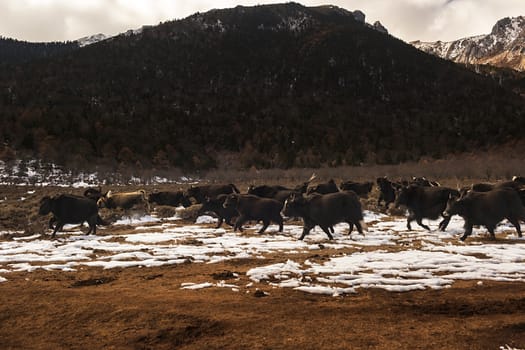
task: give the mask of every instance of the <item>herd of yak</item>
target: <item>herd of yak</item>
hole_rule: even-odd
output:
[[[279,186],[250,186],[246,194],[241,194],[234,184],[192,186],[186,190],[158,192],[147,195],[144,190],[116,193],[109,191],[103,194],[100,188],[88,188],[82,196],[63,194],[53,197],[45,196],[40,203],[39,215],[53,214],[48,225],[54,230],[52,237],[67,224],[89,223],[89,233],[96,233],[96,225],[107,224],[98,214],[99,208],[128,210],[137,205],[142,205],[149,213],[151,204],[188,207],[194,204],[200,204],[199,214],[214,213],[219,219],[217,228],[225,223],[242,232],[242,225],[248,221],[262,222],[261,234],[273,222],[279,224],[279,232],[283,231],[283,216],[288,217],[302,218],[304,225],[301,240],[316,226],[320,226],[329,239],[333,239],[334,225],[345,222],[349,224],[349,233],[356,227],[361,235],[366,230],[360,198],[367,198],[373,187],[372,181],[363,183],[348,181],[338,185],[332,180],[311,187],[313,178],[294,188]],[[411,222],[415,220],[422,228],[431,229],[421,221],[425,218],[435,220],[442,217],[439,229],[444,231],[453,215],[460,215],[465,221],[465,231],[460,240],[464,240],[471,234],[474,225],[484,225],[494,240],[494,231],[498,223],[506,219],[515,226],[518,236],[522,236],[519,221],[525,221],[525,177],[515,177],[510,181],[495,183],[480,183],[460,189],[445,187],[421,177],[411,181],[395,182],[381,176],[376,181],[379,192],[377,206],[387,208],[392,205],[407,208],[407,228],[411,231]]]

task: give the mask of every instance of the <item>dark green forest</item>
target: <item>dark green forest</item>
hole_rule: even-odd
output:
[[[423,156],[439,158],[451,153],[486,148],[520,138],[525,126],[524,99],[495,80],[458,65],[426,54],[387,34],[381,33],[355,20],[350,12],[334,7],[309,7],[288,3],[210,11],[145,29],[140,34],[124,35],[48,58],[22,63],[5,63],[0,66],[0,141],[4,146],[2,158],[25,154],[66,165],[107,164],[162,168],[177,167],[202,169],[216,167],[220,153],[236,153],[243,167],[311,167],[369,163],[389,164],[418,159]]]

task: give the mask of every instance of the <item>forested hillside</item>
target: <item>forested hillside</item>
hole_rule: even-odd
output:
[[[52,57],[60,54],[69,52],[78,48],[78,44],[74,42],[59,42],[35,43],[0,37],[0,64],[24,63],[32,60]]]
[[[524,100],[492,80],[455,64],[424,53],[355,19],[351,12],[331,6],[309,8],[293,3],[217,10],[143,29],[140,34],[119,36],[50,59],[3,67],[0,73],[0,142],[7,146],[3,156],[26,152],[41,158],[74,165],[100,163],[168,167],[204,168],[216,166],[221,153],[238,154],[242,166],[279,167],[354,164],[365,162],[392,163],[416,159],[424,155],[440,157],[449,153],[482,148],[520,138],[525,126]]]

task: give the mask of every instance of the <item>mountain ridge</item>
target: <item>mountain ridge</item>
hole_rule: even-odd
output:
[[[459,63],[468,64],[489,64],[497,67],[510,68],[520,71],[525,71],[525,16],[519,16],[517,17],[506,17],[498,21],[493,27],[490,34],[473,36],[448,42],[437,41],[435,42],[428,42],[414,41],[410,43],[422,51]]]
[[[88,35],[75,40],[62,42],[58,41],[48,42],[33,42],[20,40],[12,38],[7,38],[0,37],[2,39],[11,41],[25,45],[48,45],[52,44],[57,45],[76,44],[79,48],[97,43],[106,40],[123,35],[126,36],[139,34],[146,28],[155,27],[152,25],[143,25],[139,28],[135,29],[129,29],[123,32],[113,35],[109,35],[102,33]],[[380,21],[377,21],[372,24],[370,24],[365,21],[366,15],[360,10],[349,11],[333,5],[321,5],[314,7],[319,10],[338,11],[346,15],[352,15],[355,20],[364,24],[369,27],[386,34],[388,34],[388,30],[382,25]],[[207,12],[220,11],[220,9],[214,9]],[[199,12],[191,16],[199,16]],[[240,5],[237,7],[241,8],[244,7]],[[0,55],[0,62],[2,61]],[[288,4],[294,4],[293,2]]]
[[[336,7],[311,8],[291,3],[215,10],[145,28],[139,33],[122,34],[51,59],[16,66],[0,71],[0,108],[5,111],[0,123],[0,142],[18,152],[29,152],[40,158],[76,165],[102,162],[123,166],[208,168],[216,166],[221,153],[235,153],[243,167],[292,167],[372,163],[396,163],[425,156],[440,157],[449,153],[481,148],[515,139],[525,126],[523,99],[492,81],[457,65],[426,54],[391,36],[376,30]]]

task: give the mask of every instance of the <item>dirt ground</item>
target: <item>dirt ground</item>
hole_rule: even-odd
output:
[[[377,289],[359,289],[356,294],[335,297],[310,294],[286,288],[273,288],[267,284],[243,287],[238,292],[227,288],[209,288],[197,290],[181,289],[181,283],[236,279],[235,285],[245,286],[252,282],[246,276],[246,271],[261,264],[254,259],[239,259],[212,264],[193,263],[151,268],[104,269],[84,267],[75,272],[49,271],[9,272],[7,282],[0,283],[0,349],[476,349],[525,348],[525,283],[477,282],[455,282],[450,289],[395,293]],[[17,229],[28,235],[43,229],[47,220],[36,215],[37,202],[44,192],[80,192],[67,189],[39,189],[31,195],[32,189],[1,187],[1,197],[7,197],[0,205],[0,230]],[[289,255],[279,253],[266,256],[265,264],[281,262]],[[23,202],[15,205],[9,200],[26,196]],[[254,292],[256,287],[267,293]],[[3,236],[2,241],[13,237]]]

